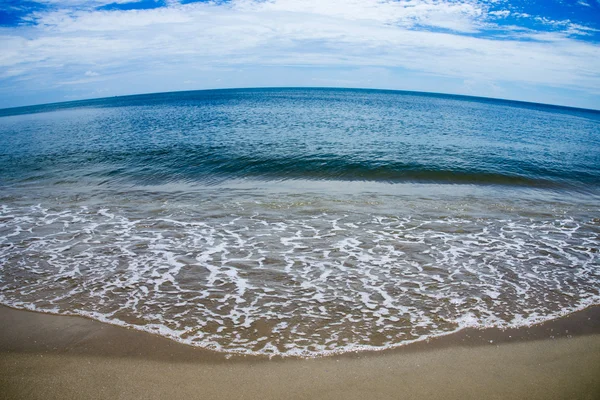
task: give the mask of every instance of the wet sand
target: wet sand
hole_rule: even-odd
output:
[[[0,307],[0,399],[161,399],[170,398],[205,399],[600,399],[600,307],[593,307],[561,319],[527,328],[507,330],[464,330],[455,334],[382,352],[356,353],[310,360],[238,356],[228,358],[220,354],[183,345],[151,334],[109,325],[83,318],[49,315]]]

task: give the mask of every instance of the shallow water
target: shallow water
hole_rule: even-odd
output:
[[[0,172],[0,302],[11,306],[65,314],[77,314],[158,333],[183,342],[227,352],[310,356],[360,349],[383,349],[472,326],[522,326],[555,317],[600,302],[600,173],[600,112],[528,104],[397,92],[301,89],[190,92],[140,96],[0,111]]]

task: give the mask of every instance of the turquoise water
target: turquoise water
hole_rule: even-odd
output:
[[[383,349],[472,326],[519,326],[539,322],[600,302],[600,211],[600,112],[526,103],[407,92],[336,89],[239,89],[142,95],[0,110],[0,302],[17,307],[66,314],[77,314],[156,333],[190,344],[227,352],[309,356],[362,349]]]

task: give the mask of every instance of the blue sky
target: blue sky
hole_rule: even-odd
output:
[[[600,0],[228,0],[211,1],[155,0],[45,0],[25,1],[3,0],[0,7],[0,108],[32,104],[140,93],[217,88],[282,86],[322,86],[397,89],[475,95],[600,109]]]

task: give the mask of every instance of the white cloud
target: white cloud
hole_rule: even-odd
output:
[[[50,82],[57,87],[92,84],[98,80],[120,82],[127,87],[130,74],[147,78],[149,91],[155,90],[156,80],[148,78],[161,71],[162,76],[172,74],[174,82],[196,81],[201,69],[213,71],[247,67],[282,68],[353,68],[362,70],[401,70],[444,79],[457,79],[470,91],[485,90],[501,93],[503,83],[567,88],[584,91],[600,91],[600,74],[597,45],[577,40],[568,35],[584,35],[590,28],[562,21],[541,20],[557,27],[555,32],[537,32],[516,27],[497,27],[492,21],[509,15],[509,11],[489,11],[486,3],[467,1],[415,0],[411,1],[371,0],[277,0],[265,1],[237,0],[226,4],[196,3],[147,10],[113,11],[60,9],[35,15],[39,25],[14,29],[0,29],[0,77],[13,79],[17,77]],[[473,33],[492,29],[505,36],[491,37]],[[356,81],[355,75],[338,80]],[[512,14],[522,18],[530,18],[528,14]],[[86,79],[72,79],[83,74]]]
[[[500,18],[505,18],[509,16],[510,15],[510,11],[506,10],[501,10],[497,11],[493,11],[489,12],[489,15]]]
[[[429,0],[412,1],[400,0],[340,0],[318,1],[292,0],[280,0],[260,2],[247,0],[236,2],[236,7],[241,10],[249,12],[276,13],[293,13],[299,15],[312,16],[316,15],[351,21],[358,21],[362,20],[409,27],[418,25],[450,29],[461,32],[476,32],[481,24],[480,19],[484,14],[486,8],[484,4],[473,1],[460,1],[456,2]]]

